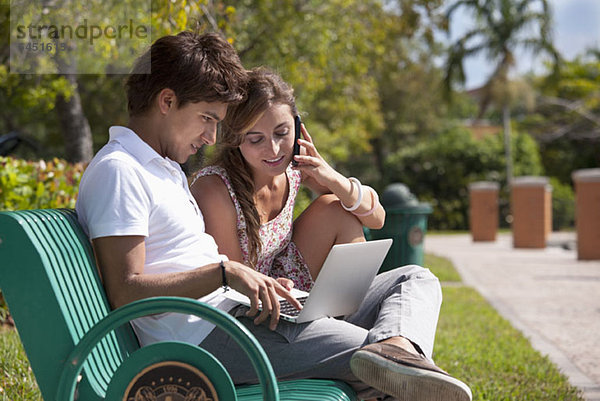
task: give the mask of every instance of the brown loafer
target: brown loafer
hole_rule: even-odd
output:
[[[472,401],[471,390],[466,384],[451,376],[422,356],[414,354],[394,345],[383,343],[376,343],[365,346],[356,352],[351,359],[351,369],[357,378],[374,388],[401,401]]]

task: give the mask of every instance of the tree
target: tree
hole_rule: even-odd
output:
[[[323,153],[341,169],[351,174],[358,174],[371,182],[379,180],[384,174],[383,162],[389,153],[398,146],[406,145],[424,132],[437,129],[441,107],[431,107],[442,103],[436,83],[441,81],[433,62],[436,46],[433,42],[433,30],[440,25],[439,16],[443,0],[377,1],[336,0],[328,2],[305,1],[247,1],[230,2],[235,11],[231,19],[232,37],[245,65],[250,66],[264,64],[274,67],[294,86],[299,106],[309,129]]]
[[[388,175],[385,167],[386,159],[400,147],[413,146],[421,140],[431,137],[442,130],[448,110],[443,100],[441,88],[442,78],[441,70],[435,65],[435,58],[440,56],[442,48],[434,39],[433,31],[441,28],[444,22],[441,12],[442,1],[417,2],[398,1],[388,3],[385,13],[379,18],[384,40],[380,41],[383,49],[382,56],[374,59],[372,71],[377,83],[380,106],[383,115],[385,130],[371,140],[374,151],[374,159],[380,175],[385,181]]]
[[[9,73],[10,45],[10,11],[9,2],[2,0],[0,4],[0,135],[10,132],[17,132],[41,143],[43,138],[50,132],[59,132],[58,123],[54,110],[57,97],[62,96],[67,98],[72,95],[72,85],[63,77],[46,75],[22,74]]]
[[[44,114],[35,116],[50,123],[49,129],[60,132],[65,149],[63,157],[72,162],[88,162],[93,154],[91,128],[83,108],[79,81],[82,74],[92,73],[99,74],[127,72],[136,46],[144,43],[138,39],[143,32],[150,42],[150,7],[140,8],[140,2],[135,0],[115,2],[89,1],[84,3],[67,0],[32,2],[14,0],[10,8],[10,29],[2,39],[10,39],[6,46],[10,45],[10,60],[4,56],[2,60],[4,68],[9,60],[11,74],[20,74],[19,78],[10,78],[3,82],[3,88],[8,94],[8,101],[13,109],[18,109],[24,98],[23,94],[42,92],[38,103],[48,105],[47,110],[57,113],[54,121]],[[127,22],[131,23],[132,31],[122,30]],[[16,82],[21,83],[15,92],[10,86]],[[125,70],[117,68],[119,64],[128,66]],[[19,130],[30,124],[20,124]],[[8,17],[3,11],[3,18]],[[129,34],[128,40],[124,39]]]
[[[11,37],[9,17],[23,26],[69,25],[73,28],[86,24],[88,29],[86,42],[90,40],[92,20],[85,21],[90,14],[96,16],[100,22],[115,25],[125,25],[130,18],[138,26],[152,27],[153,35],[160,36],[195,27],[202,21],[201,7],[208,1],[190,2],[173,2],[165,0],[152,0],[152,7],[146,6],[149,2],[140,0],[75,2],[68,0],[37,2],[13,2],[11,9],[7,0],[0,0],[1,39],[0,47],[0,132],[18,131],[38,141],[42,146],[38,157],[60,156],[71,161],[89,161],[96,147],[106,142],[106,129],[110,122],[126,123],[125,104],[122,90],[124,73],[128,72],[135,57],[142,53],[151,39],[129,43],[104,41],[95,38],[92,46],[85,47],[56,37],[53,45],[64,45],[71,57],[62,57],[61,52],[48,52],[50,57],[17,61],[11,67],[28,73],[9,73],[9,45],[16,45],[15,37]],[[47,45],[52,37],[48,29],[44,29],[40,38]],[[43,68],[39,70],[26,71],[26,66]],[[33,34],[38,38],[39,34],[34,28]]]
[[[560,57],[551,42],[551,13],[548,0],[456,0],[447,11],[448,20],[460,8],[465,8],[475,16],[476,26],[457,39],[450,47],[446,65],[446,86],[449,94],[453,82],[465,83],[465,75],[463,65],[465,59],[483,53],[494,66],[493,72],[488,78],[481,91],[479,117],[483,116],[489,105],[494,102],[502,109],[508,181],[509,185],[513,176],[510,142],[510,118],[509,99],[503,91],[498,92],[497,88],[508,86],[510,69],[515,65],[516,50],[523,49],[537,53],[545,53],[550,56],[554,63],[556,74],[559,65]],[[494,97],[494,92],[502,95]],[[536,32],[532,35],[531,27]]]
[[[433,30],[440,25],[439,17],[443,0],[335,0],[328,2],[309,0],[216,0],[184,1],[152,0],[152,15],[151,22],[153,38],[187,29],[202,31],[219,31],[226,36],[238,51],[245,66],[268,65],[277,70],[295,89],[299,107],[310,131],[325,156],[339,167],[374,182],[381,178],[383,161],[396,147],[408,144],[424,132],[440,130],[440,118],[444,110],[439,92],[440,71],[432,65],[437,46],[433,41]],[[110,122],[127,123],[121,86],[124,77],[110,74],[110,65],[102,73],[77,76],[77,86],[72,86],[65,77],[42,75],[33,77],[21,76],[6,92],[40,93],[36,99],[43,112],[36,112],[35,118],[29,112],[32,106],[23,107],[25,95],[12,99],[6,110],[6,119],[15,120],[15,113],[21,117],[13,125],[29,130],[44,142],[49,153],[56,154],[58,144],[64,148],[60,125],[55,108],[59,92],[56,83],[63,83],[68,98],[76,89],[81,99],[82,111],[90,123],[95,148],[106,141],[106,127]],[[92,62],[100,56],[89,54],[82,62]],[[101,56],[109,61],[118,55]],[[379,160],[379,169],[374,168],[373,160]],[[0,91],[5,90],[0,80]]]
[[[494,181],[499,182],[504,180],[503,167],[505,163],[502,153],[503,142],[501,136],[491,135],[477,139],[465,127],[451,127],[429,141],[423,141],[414,146],[402,148],[390,156],[385,165],[389,176],[407,185],[419,200],[428,202],[434,207],[429,224],[436,229],[467,229],[469,203],[468,184],[477,181]],[[543,171],[536,142],[527,134],[513,132],[510,139],[517,150],[514,155],[516,173],[526,175],[540,175]],[[508,212],[508,201],[505,195],[500,198],[501,207],[500,211],[504,218]]]
[[[298,105],[311,134],[325,155],[337,161],[349,160],[350,155],[370,151],[369,140],[383,129],[376,84],[369,71],[373,58],[381,56],[377,35],[377,17],[381,11],[381,3],[377,1],[336,0],[328,2],[259,0],[251,1],[231,2],[236,11],[232,26],[234,43],[245,66],[267,65],[275,69],[294,87]]]
[[[535,78],[534,83],[539,93],[536,109],[519,123],[520,127],[529,131],[539,143],[543,161],[549,175],[558,177],[560,181],[566,184],[571,183],[571,174],[573,170],[600,166],[600,54],[590,50],[586,55],[582,55],[571,61],[565,62],[561,69],[559,76],[549,80],[551,73]]]

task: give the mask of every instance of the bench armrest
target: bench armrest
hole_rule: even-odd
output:
[[[253,365],[261,385],[264,400],[275,401],[279,399],[276,377],[267,356],[262,347],[254,337],[244,326],[231,316],[224,312],[199,301],[187,298],[175,297],[156,297],[136,301],[112,311],[87,332],[73,350],[67,359],[58,385],[57,400],[72,400],[75,391],[76,381],[85,361],[98,342],[116,328],[136,318],[153,314],[169,312],[192,314],[207,320],[214,324],[233,338],[247,354]]]

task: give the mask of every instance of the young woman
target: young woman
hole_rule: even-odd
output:
[[[262,68],[251,71],[244,103],[229,107],[224,123],[223,137],[214,165],[200,171],[192,185],[192,192],[203,214],[207,232],[216,240],[220,253],[277,279],[275,284],[309,290],[332,246],[338,243],[364,241],[362,226],[381,228],[385,215],[376,193],[353,178],[344,177],[327,164],[319,154],[306,129],[302,128],[301,155],[295,156],[298,166],[291,167],[294,139],[294,117],[297,113],[291,88],[272,72]],[[243,316],[234,314],[265,346],[278,377],[284,379],[314,377],[338,378],[352,384],[361,399],[389,396],[417,401],[470,401],[472,397],[468,386],[443,372],[432,363],[431,358],[441,299],[441,288],[436,277],[426,269],[412,265],[397,268],[376,276],[359,310],[343,319],[318,319],[309,323],[295,324],[283,321],[268,329],[250,322]],[[201,344],[225,364],[237,384],[256,380],[247,364],[240,362],[234,345],[215,334]],[[300,182],[320,196],[293,223],[292,212]]]
[[[221,253],[225,254],[232,260],[239,261],[275,278],[283,277],[292,280],[296,288],[310,290],[333,244],[364,241],[362,226],[382,228],[386,213],[379,203],[377,193],[369,187],[361,185],[357,178],[346,178],[331,167],[319,154],[306,128],[302,125],[301,154],[296,156],[297,166],[291,167],[295,135],[294,117],[298,114],[292,88],[273,72],[265,68],[250,70],[246,99],[241,103],[230,107],[223,123],[222,139],[213,164],[198,172],[191,186],[191,190],[205,218],[206,232],[214,237]],[[294,203],[301,183],[317,194],[318,198],[293,222]]]

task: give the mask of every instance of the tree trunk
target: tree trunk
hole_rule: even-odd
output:
[[[379,174],[380,180],[384,180],[384,181],[388,179],[387,174],[385,174],[384,155],[382,147],[383,147],[382,139],[378,137],[372,139],[371,142],[372,148],[377,170]]]
[[[58,96],[56,100],[56,107],[65,144],[65,157],[68,161],[73,163],[82,162],[88,162],[92,159],[93,153],[93,146],[92,135],[89,123],[83,111],[76,78],[76,75],[69,74],[65,76],[74,87],[74,91],[72,95],[68,100],[63,96]]]
[[[504,142],[505,149],[506,169],[507,185],[510,190],[513,179],[513,167],[511,145],[511,138],[510,115],[509,105],[504,105],[503,110],[503,120]]]

